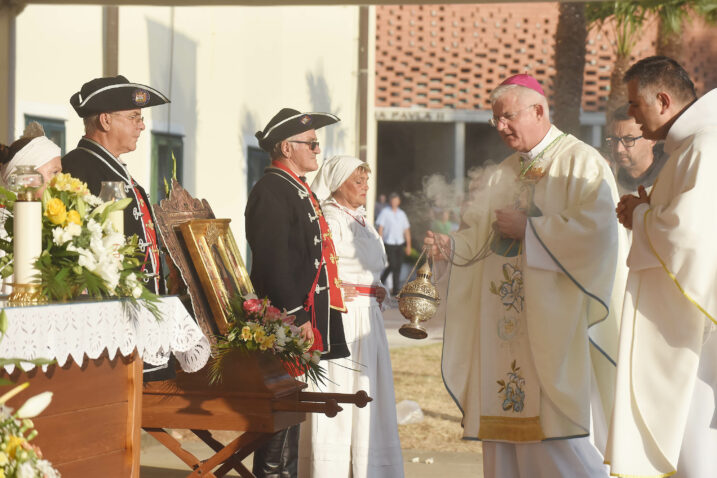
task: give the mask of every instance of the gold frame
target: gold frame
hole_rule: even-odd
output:
[[[231,231],[229,227],[230,219],[195,219],[183,223],[179,226],[203,288],[208,299],[209,305],[221,334],[226,334],[229,327],[228,318],[229,302],[232,297],[238,293],[242,295],[253,294],[254,290]]]

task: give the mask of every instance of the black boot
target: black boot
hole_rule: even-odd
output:
[[[296,478],[298,465],[298,449],[300,425],[295,425],[278,432],[264,445],[256,450],[254,453],[252,473],[258,478]]]

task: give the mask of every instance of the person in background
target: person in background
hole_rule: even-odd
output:
[[[638,186],[643,185],[649,193],[659,173],[667,158],[664,152],[663,144],[646,138],[642,134],[640,128],[633,117],[628,114],[628,105],[623,105],[614,112],[610,124],[610,135],[605,139],[610,150],[612,159],[616,167],[616,178],[619,195],[630,194],[637,194]]]
[[[379,235],[382,237],[385,247],[388,260],[388,266],[381,275],[381,281],[385,282],[390,273],[392,277],[392,292],[394,296],[398,294],[401,288],[401,268],[404,256],[411,255],[411,244],[410,223],[404,211],[399,207],[401,202],[400,196],[394,192],[389,195],[389,207],[384,208],[376,219],[376,223]]]
[[[50,179],[56,174],[62,171],[60,147],[45,136],[42,126],[36,122],[30,122],[26,128],[22,136],[9,146],[0,145],[0,175],[3,187],[8,187],[8,179],[17,166],[33,166],[43,177],[44,185],[37,193],[41,195]]]
[[[384,208],[388,206],[386,194],[381,193],[380,195],[379,193],[377,200],[375,204],[374,213],[374,217],[378,217],[380,213]]]
[[[332,419],[320,414],[311,414],[301,426],[299,477],[305,478],[403,478],[403,466],[398,431],[392,369],[384,323],[380,305],[386,296],[386,291],[380,282],[380,275],[388,263],[380,236],[366,217],[365,207],[370,169],[366,163],[357,158],[349,156],[334,156],[323,164],[312,184],[312,189],[320,200],[339,258],[339,277],[345,291],[346,311],[343,315],[342,320],[350,357],[325,361],[327,379],[324,386],[312,386],[312,390],[330,393],[355,393],[364,389],[373,400],[364,408],[349,406]]]
[[[0,178],[3,187],[9,188],[8,179],[17,166],[31,166],[43,176],[44,185],[36,192],[39,198],[50,180],[54,175],[62,171],[61,166],[61,148],[45,136],[42,126],[36,122],[31,122],[26,128],[21,138],[7,146],[0,144]],[[6,294],[11,293],[12,275],[3,278],[1,293]],[[10,213],[3,208],[0,212],[0,222],[2,226]],[[4,239],[8,238],[5,228],[0,226],[0,238]],[[6,256],[3,250],[0,255]]]
[[[451,213],[450,209],[442,209],[437,213],[438,217],[432,221],[431,230],[435,232],[445,234],[449,234],[457,229],[457,225],[451,220]]]
[[[669,57],[655,56],[636,61],[625,74],[631,115],[639,126],[643,137],[655,141],[664,140],[664,152],[669,155],[650,194],[641,185],[636,195],[624,195],[617,207],[618,218],[625,227],[632,230],[632,243],[627,263],[629,269],[620,336],[615,405],[606,460],[615,476],[674,476],[682,478],[717,477],[717,336],[714,332],[717,314],[717,249],[714,244],[717,228],[714,218],[714,182],[717,172],[717,90],[712,89],[698,100],[693,82],[682,66]]]

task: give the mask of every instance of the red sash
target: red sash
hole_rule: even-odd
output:
[[[346,311],[340,288],[341,284],[338,275],[338,259],[332,239],[330,229],[316,198],[308,185],[289,169],[284,165],[277,161],[273,161],[271,166],[281,169],[290,175],[305,188],[319,222],[321,237],[322,256],[317,275],[311,290],[309,292],[305,309],[313,308],[313,298],[320,273],[321,265],[325,264],[327,269],[331,307],[342,312]]]
[[[159,271],[159,251],[157,241],[156,232],[149,207],[145,202],[137,186],[136,182],[132,178],[132,185],[141,216],[141,220],[144,233],[147,244],[145,248],[145,256],[144,263],[142,267],[142,271],[146,270],[147,263],[149,262],[154,275],[153,279],[155,284],[155,292],[159,294],[159,286],[160,282]]]

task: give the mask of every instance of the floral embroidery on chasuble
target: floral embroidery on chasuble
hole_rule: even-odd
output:
[[[529,341],[526,320],[523,281],[523,245],[521,241],[496,236],[491,243],[492,254],[484,260],[484,282],[480,303],[480,351],[482,367],[481,374],[481,403],[480,430],[478,438],[491,441],[526,442],[542,441],[545,437],[540,422],[541,402],[541,391]],[[524,211],[531,217],[540,216],[541,212],[533,203],[534,187],[544,174],[550,159],[541,155],[529,165],[521,165],[521,172],[517,178],[518,186],[513,198],[513,206]]]

